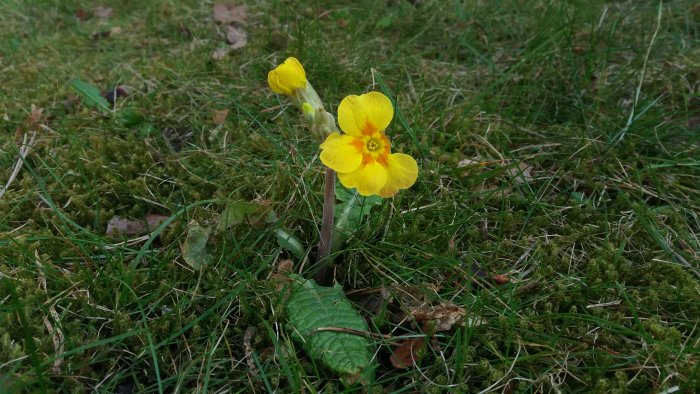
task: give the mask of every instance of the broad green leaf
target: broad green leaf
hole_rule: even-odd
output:
[[[208,227],[203,227],[195,223],[191,223],[188,228],[188,233],[182,248],[183,259],[194,269],[199,269],[203,266],[212,262],[212,256],[208,252],[206,245],[211,233],[211,229]]]
[[[303,344],[304,349],[312,359],[319,360],[327,367],[339,375],[346,383],[351,384],[357,382],[368,383],[373,379],[374,367],[373,358],[374,346],[366,337],[345,332],[327,331],[318,331],[319,328],[343,328],[356,331],[368,332],[367,323],[355,309],[339,287],[320,287],[312,280],[305,280],[297,275],[291,275],[291,293],[285,304],[285,315],[294,338]]]
[[[336,199],[342,201],[334,206],[334,229],[332,245],[333,252],[340,250],[342,246],[350,235],[360,228],[363,218],[369,215],[373,206],[382,204],[383,198],[376,196],[363,197],[354,189],[348,190],[339,184],[336,184]]]
[[[93,107],[97,107],[106,110],[110,110],[111,106],[109,102],[102,96],[99,89],[95,86],[87,82],[80,80],[72,80],[69,85],[78,92],[84,100],[85,104]]]
[[[239,201],[234,201],[229,203],[219,218],[218,229],[220,231],[226,230],[247,220],[252,224],[256,224],[260,222],[264,214],[270,209],[267,207],[258,203]]]

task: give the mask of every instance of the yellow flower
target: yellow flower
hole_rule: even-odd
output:
[[[289,57],[280,65],[268,73],[268,83],[271,89],[277,93],[292,96],[296,90],[306,87],[307,82],[305,72],[303,67],[297,59],[293,57]]]
[[[360,96],[352,95],[343,99],[338,109],[338,123],[344,134],[336,132],[330,134],[320,146],[321,150],[320,160],[328,167],[336,171],[341,182],[345,187],[354,188],[363,196],[374,195],[390,198],[400,190],[411,187],[417,179],[418,167],[415,159],[408,155],[400,153],[391,153],[391,145],[384,132],[393,118],[394,111],[390,99],[378,92],[371,92]]]

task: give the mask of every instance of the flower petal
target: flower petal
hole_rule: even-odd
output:
[[[304,69],[300,62],[295,57],[289,57],[280,65],[268,73],[268,84],[273,91],[279,94],[292,95],[295,90],[305,87],[307,82]]]
[[[417,181],[418,167],[414,158],[408,155],[400,153],[395,153],[388,156],[387,161],[387,182],[378,194],[383,197],[390,197],[397,193],[400,189],[406,189],[412,186]]]
[[[375,195],[383,188],[387,181],[387,173],[385,167],[373,160],[372,161],[362,166],[356,171],[349,173],[338,173],[338,178],[345,187],[350,188],[356,188],[359,194],[364,196]]]
[[[323,164],[339,173],[349,173],[355,171],[360,167],[363,157],[362,153],[364,144],[362,140],[352,136],[334,132],[328,136],[324,142],[319,146],[322,150],[320,154],[320,158]]]
[[[390,100],[386,96],[379,92],[371,92],[359,96],[353,95],[345,97],[341,102],[338,109],[338,120],[340,127],[345,133],[356,136],[369,135],[377,131],[381,131],[387,128],[393,118],[394,110]]]

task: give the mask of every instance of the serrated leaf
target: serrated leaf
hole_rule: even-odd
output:
[[[208,227],[203,227],[195,223],[191,223],[188,228],[188,233],[182,248],[182,255],[186,262],[194,269],[199,269],[203,266],[212,262],[212,256],[208,252],[206,245],[211,233],[211,229]]]
[[[359,381],[367,383],[371,380],[374,369],[373,361],[374,345],[365,337],[345,332],[327,331],[318,331],[319,328],[333,327],[365,332],[368,331],[367,323],[355,309],[339,287],[321,287],[311,280],[306,280],[296,275],[291,275],[291,294],[285,304],[285,312],[293,337],[303,344],[304,349],[312,359],[319,360],[327,367],[339,375],[347,383],[351,384]]]
[[[73,80],[69,83],[71,87],[78,92],[83,99],[86,105],[103,109],[110,110],[110,104],[101,94],[99,89],[95,86],[87,82],[80,80]]]

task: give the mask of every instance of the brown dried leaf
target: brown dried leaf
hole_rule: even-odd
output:
[[[458,168],[462,168],[470,166],[477,166],[481,164],[480,162],[475,160],[469,159],[468,158],[460,161],[457,165]]]
[[[21,144],[26,135],[32,131],[36,131],[37,127],[45,121],[46,117],[43,113],[43,108],[38,107],[31,103],[31,109],[30,113],[27,117],[24,122],[24,126],[18,126],[15,130],[15,139],[16,143]]]
[[[145,221],[125,219],[115,215],[107,224],[106,235],[109,236],[131,236],[145,233],[157,227],[169,218],[168,216],[153,214],[148,214]]]
[[[167,220],[169,217],[164,215],[154,214],[148,214],[146,217],[146,222],[148,229],[152,230],[154,229]]]
[[[465,309],[457,305],[448,303],[443,303],[435,306],[423,306],[412,310],[410,314],[417,321],[424,324],[429,324],[434,322],[434,331],[449,331],[456,325],[461,323],[465,315]]]
[[[221,3],[214,5],[213,9],[214,19],[217,23],[223,24],[227,24],[235,22],[245,24],[247,19],[247,5],[242,5],[238,6],[229,1],[225,3]]]
[[[271,276],[271,280],[275,285],[277,291],[281,291],[286,290],[286,294],[282,297],[285,299],[289,296],[290,288],[288,284],[291,280],[288,276],[293,273],[294,269],[294,264],[290,259],[285,259],[280,261],[277,265],[274,272]]]
[[[424,346],[426,340],[422,337],[417,338],[410,338],[405,340],[399,341],[396,345],[390,358],[391,363],[395,368],[406,369],[414,366],[419,358],[420,353]]]
[[[222,110],[214,110],[212,118],[214,124],[216,125],[220,125],[224,123],[226,119],[229,112],[229,110],[228,109],[224,109]]]
[[[515,168],[509,168],[506,172],[507,174],[514,178],[514,181],[519,184],[528,183],[533,179],[531,174],[532,170],[531,166],[524,162],[519,162]]]
[[[124,219],[118,216],[114,216],[107,224],[106,235],[109,236],[128,235],[132,235],[139,234],[145,232],[146,227],[144,221]]]
[[[231,49],[239,49],[245,47],[247,44],[247,35],[246,31],[240,28],[233,26],[228,26],[228,30],[226,36],[227,42],[231,45]]]

